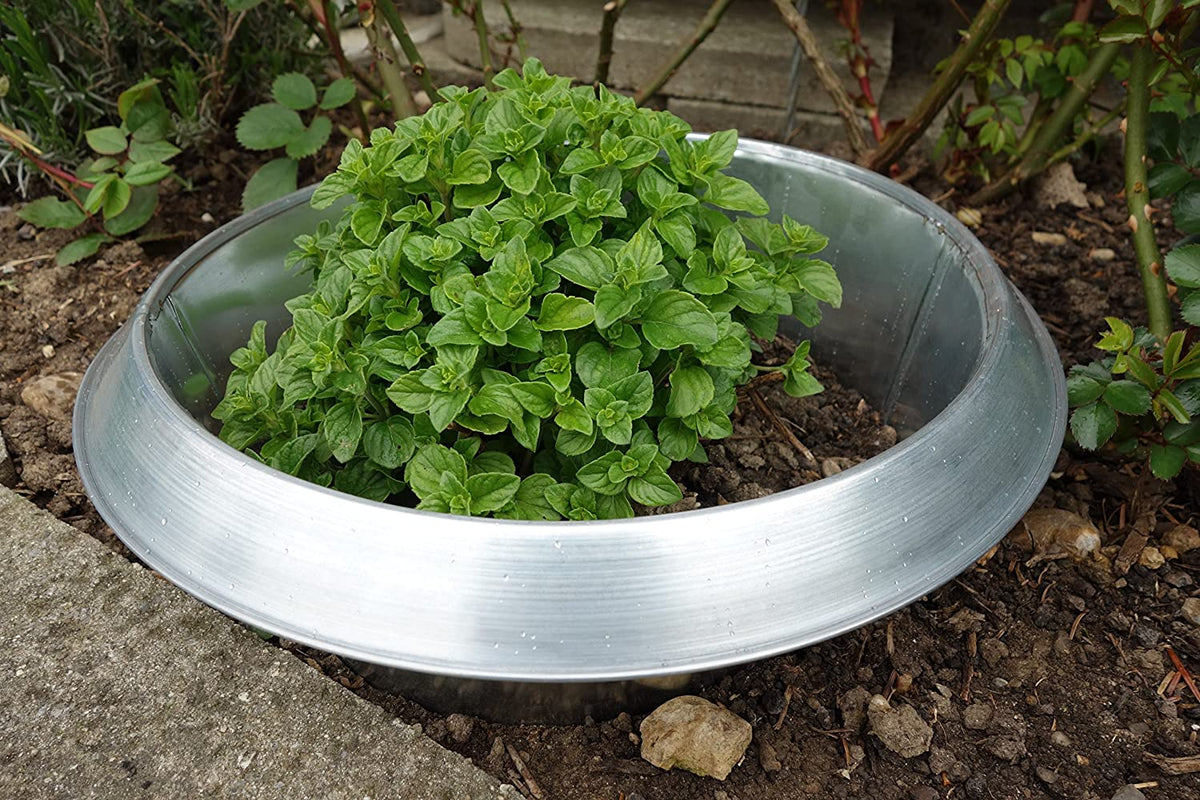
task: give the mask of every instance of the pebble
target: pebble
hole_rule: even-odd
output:
[[[963,716],[963,723],[965,727],[971,730],[984,730],[988,728],[994,716],[994,710],[991,705],[983,703],[973,703],[965,709]]]
[[[1035,244],[1058,247],[1067,245],[1069,241],[1065,235],[1060,233],[1035,231],[1030,235]]]
[[[1072,512],[1060,509],[1035,509],[1028,512],[1006,537],[1007,541],[1021,549],[1033,551],[1033,562],[1064,556],[1081,561],[1091,558],[1100,549],[1101,543],[1099,532],[1089,521]]]
[[[1095,261],[1103,263],[1111,262],[1115,259],[1116,255],[1115,251],[1110,248],[1092,248],[1089,252],[1089,258]]]
[[[1163,544],[1170,546],[1177,552],[1181,554],[1200,548],[1200,534],[1195,527],[1187,525],[1178,525],[1166,533],[1163,537]]]
[[[971,774],[970,768],[955,757],[954,753],[947,749],[934,746],[930,749],[929,763],[930,770],[936,775],[945,774],[948,779],[955,782],[961,782],[970,778]]]
[[[653,711],[641,722],[640,731],[642,738],[641,757],[652,764],[666,771],[676,767],[701,776],[724,780],[743,756],[752,738],[751,725],[733,713],[699,697],[685,695],[668,701]]]
[[[1037,766],[1035,769],[1035,773],[1039,779],[1048,785],[1051,785],[1058,781],[1059,777],[1058,773],[1053,770],[1043,766]]]
[[[50,359],[54,357],[56,353],[55,347],[51,344],[45,344],[41,349],[42,354],[46,359]]]
[[[1135,623],[1132,632],[1133,638],[1142,646],[1148,648],[1156,647],[1161,637],[1161,633],[1155,628],[1145,624],[1139,623]]]
[[[475,724],[473,718],[460,714],[454,713],[445,718],[445,722],[448,732],[455,742],[462,744],[469,740],[474,730]]]
[[[1150,570],[1156,570],[1165,565],[1166,560],[1158,548],[1150,546],[1143,548],[1140,554],[1138,563]]]
[[[1193,585],[1194,581],[1189,574],[1183,572],[1172,570],[1162,577],[1164,582],[1173,587],[1179,589],[1185,588]]]
[[[1200,628],[1200,598],[1191,597],[1185,600],[1182,604],[1180,611],[1180,616],[1194,626]]]
[[[1050,740],[1053,745],[1060,747],[1067,748],[1072,746],[1072,741],[1068,735],[1062,731],[1056,730],[1051,733]]]
[[[928,786],[917,786],[912,788],[911,793],[912,800],[941,800],[938,791]]]
[[[42,377],[32,381],[21,391],[21,400],[25,405],[44,417],[70,421],[75,399],[83,374],[78,372],[66,372],[59,374]]]
[[[201,222],[208,225],[214,225],[216,221],[213,215],[209,212],[204,212],[201,216]]]
[[[867,707],[871,699],[871,694],[864,686],[856,686],[843,694],[837,701],[837,705],[842,717],[843,727],[856,733],[860,730],[866,717]]]
[[[983,659],[988,665],[993,667],[1003,659],[1009,655],[1009,650],[1006,644],[998,638],[988,638],[979,643],[979,651]]]
[[[971,228],[979,228],[982,224],[983,219],[982,214],[978,209],[968,207],[964,207],[957,210],[955,213],[956,218],[965,225]]]
[[[1089,202],[1085,193],[1087,186],[1076,178],[1072,164],[1068,161],[1062,161],[1047,168],[1035,181],[1033,197],[1035,203],[1042,208],[1052,208],[1065,204],[1080,208],[1089,208]]]
[[[32,224],[26,223],[19,228],[17,232],[18,240],[27,241],[34,239],[36,235],[36,229]]]
[[[778,771],[782,769],[782,765],[777,755],[775,748],[768,742],[764,741],[760,741],[758,745],[759,757],[760,764],[764,770],[769,773]]]
[[[1116,791],[1112,796],[1111,800],[1146,800],[1146,795],[1135,786],[1127,784]]]
[[[911,705],[903,704],[894,707],[881,695],[876,695],[871,698],[868,708],[868,718],[870,725],[870,732],[877,737],[882,744],[890,750],[905,758],[917,757],[929,751],[933,733],[932,729]]]

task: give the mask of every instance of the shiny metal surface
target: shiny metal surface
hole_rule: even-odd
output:
[[[969,232],[941,209],[902,186],[842,162],[777,145],[742,140],[732,171],[757,186],[775,210],[812,224],[832,238],[828,253],[845,286],[845,303],[813,333],[813,354],[891,415],[906,437],[894,448],[837,476],[771,497],[711,509],[625,521],[542,523],[469,519],[396,508],[333,492],[272,471],[222,443],[204,428],[228,372],[228,355],[261,317],[273,342],[288,320],[282,302],[305,288],[281,266],[292,239],[326,213],[310,210],[303,191],[226,225],[183,254],[157,279],[127,323],[104,348],[85,376],[75,411],[75,451],[86,488],[104,518],[139,557],[196,597],[249,624],[367,663],[423,674],[434,698],[455,698],[450,677],[515,682],[593,684],[593,701],[634,680],[699,673],[788,651],[828,638],[899,608],[955,576],[1001,538],[1033,501],[1055,460],[1066,420],[1065,388],[1057,355],[1040,321]],[[581,713],[589,700],[576,691],[558,709]]]

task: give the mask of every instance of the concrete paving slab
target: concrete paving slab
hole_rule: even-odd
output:
[[[0,728],[0,797],[39,800],[43,798],[187,798],[199,797],[445,800],[519,798],[515,788],[500,785],[470,763],[364,701],[138,565],[129,562],[10,491],[0,487]]]

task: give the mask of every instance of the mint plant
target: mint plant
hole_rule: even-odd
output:
[[[840,305],[841,287],[830,264],[813,257],[828,243],[826,237],[786,216],[779,225],[766,220],[767,204],[748,182],[723,174],[737,147],[735,130],[688,142],[686,123],[669,113],[636,108],[632,100],[548,74],[531,58],[520,74],[508,68],[495,76],[496,92],[448,87],[428,113],[373,132],[369,148],[351,140],[337,169],[312,194],[315,208],[346,203],[339,219],[298,237],[286,265],[313,272],[313,290],[288,302],[293,322],[268,352],[264,323],[255,326],[248,344],[234,353],[226,395],[214,411],[224,441],[291,475],[376,500],[392,499],[443,512],[525,519],[628,518],[635,504],[661,507],[682,498],[667,470],[677,460],[705,461],[704,442],[729,436],[737,386],[763,370],[782,371],[786,390],[799,397],[822,389],[810,372],[805,344],[779,369],[752,365],[753,337],[773,338],[781,314],[814,326],[821,317],[818,302]]]
[[[82,164],[76,175],[50,165],[39,159],[31,143],[13,138],[9,141],[57,183],[68,199],[47,196],[28,204],[17,212],[21,218],[42,228],[74,229],[89,224],[93,230],[61,248],[56,257],[58,265],[70,264],[95,254],[101,245],[138,230],[150,220],[157,208],[160,181],[176,175],[168,164],[181,150],[168,140],[173,131],[171,116],[165,105],[156,79],[145,79],[120,94],[117,106],[121,124],[90,129],[85,134],[87,143],[95,156]]]
[[[316,154],[327,143],[332,131],[332,121],[326,113],[347,104],[354,98],[356,90],[352,80],[343,77],[331,83],[319,94],[311,79],[301,73],[291,72],[277,76],[272,86],[273,101],[249,108],[241,117],[236,128],[237,141],[245,148],[258,151],[284,149],[285,155],[268,161],[252,174],[243,192],[243,210],[248,211],[296,190],[299,160]],[[301,115],[301,111],[312,112],[307,125]]]

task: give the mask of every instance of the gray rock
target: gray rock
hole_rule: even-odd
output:
[[[1077,180],[1070,162],[1064,161],[1046,169],[1035,182],[1034,191],[1034,201],[1041,208],[1053,208],[1063,204],[1085,209],[1090,206],[1085,193],[1087,185]]]
[[[1145,794],[1133,785],[1127,784],[1116,791],[1112,796],[1112,800],[1146,800]]]
[[[995,736],[987,739],[983,745],[985,750],[1000,759],[1010,763],[1014,763],[1028,752],[1022,741],[1006,736]]]
[[[994,714],[994,710],[991,705],[983,703],[974,703],[967,707],[963,714],[963,723],[965,727],[971,730],[986,730],[992,721]]]
[[[668,701],[656,709],[643,720],[639,729],[642,737],[641,757],[664,771],[677,767],[699,775],[724,780],[743,756],[752,738],[751,725],[733,713],[699,697],[685,695]]]
[[[945,774],[951,781],[960,782],[970,779],[971,771],[968,766],[956,758],[953,752],[945,748],[932,746],[930,750],[929,765],[932,772],[936,775]]]
[[[867,707],[871,699],[871,694],[865,687],[857,686],[845,692],[838,700],[837,704],[843,721],[843,727],[856,733],[861,730],[863,723],[866,719]]]
[[[932,738],[932,729],[911,705],[903,704],[894,707],[881,695],[874,695],[868,706],[868,717],[871,733],[876,736],[885,747],[903,757],[910,758],[919,756],[929,751]]]
[[[1051,733],[1050,742],[1056,746],[1066,748],[1071,747],[1073,743],[1069,736],[1064,732],[1060,730],[1057,730]]]
[[[1006,644],[998,638],[987,638],[979,643],[979,652],[983,659],[989,666],[993,667],[1009,655],[1009,650]]]
[[[1181,617],[1194,626],[1200,627],[1200,598],[1193,597],[1185,600],[1182,604],[1180,611]]]
[[[21,392],[21,400],[28,407],[39,414],[50,419],[70,421],[75,399],[83,374],[78,372],[66,372],[60,374],[41,377],[30,382]]]
[[[6,612],[0,616],[0,675],[0,744],[4,766],[0,771],[0,796],[37,800],[68,797],[400,797],[424,800],[518,798],[513,787],[502,787],[466,759],[449,752],[408,726],[139,566],[113,553],[94,539],[58,521],[7,489],[0,490],[0,603]]]
[[[20,481],[15,466],[10,457],[5,444],[2,433],[0,433],[0,485],[12,488]]]

